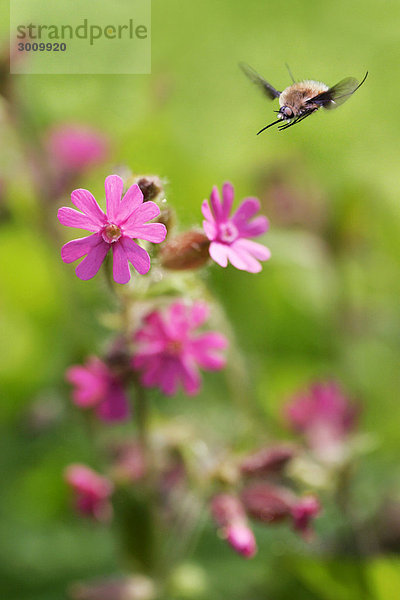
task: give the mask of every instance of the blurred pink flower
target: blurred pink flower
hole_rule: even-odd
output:
[[[242,474],[246,476],[263,475],[282,472],[288,463],[293,459],[296,454],[296,448],[288,444],[278,443],[268,447],[262,448],[244,458],[240,466]]]
[[[226,362],[219,352],[227,347],[227,340],[222,334],[212,331],[197,334],[193,333],[208,319],[209,309],[205,303],[197,302],[190,306],[186,305],[181,301],[176,301],[168,307],[164,314],[160,311],[153,311],[145,317],[143,326],[136,332],[135,337],[137,348],[133,358],[133,368],[142,372],[141,381],[145,387],[159,387],[165,395],[174,395],[180,382],[187,394],[193,395],[199,392],[201,381],[198,367],[208,370],[218,370],[223,368]]]
[[[139,238],[158,244],[166,238],[166,228],[162,223],[146,223],[160,214],[160,209],[155,203],[150,201],[143,203],[143,195],[136,183],[130,187],[121,200],[123,181],[118,175],[109,175],[105,181],[105,192],[107,204],[107,215],[102,211],[91,193],[84,189],[78,189],[72,192],[71,198],[74,205],[83,212],[67,207],[59,208],[58,217],[61,224],[94,232],[92,235],[74,240],[64,245],[61,252],[62,260],[66,263],[70,263],[87,255],[76,269],[77,276],[84,281],[95,276],[110,249],[113,253],[113,276],[116,283],[124,284],[128,282],[131,276],[129,262],[133,264],[134,268],[142,275],[150,270],[150,255],[131,238]]]
[[[238,497],[226,493],[216,495],[212,500],[210,508],[213,518],[220,530],[222,536],[235,551],[246,558],[251,558],[257,551],[256,543],[254,535],[248,524],[245,511]]]
[[[254,273],[261,271],[261,264],[257,261],[264,261],[270,258],[270,249],[248,238],[260,236],[267,231],[269,224],[266,216],[259,216],[252,218],[260,209],[259,199],[251,197],[245,198],[241,204],[231,217],[230,216],[234,195],[234,187],[228,182],[223,185],[222,192],[222,204],[216,185],[213,189],[210,198],[211,207],[206,199],[202,205],[202,212],[205,219],[203,223],[204,231],[211,242],[209,252],[212,259],[222,267],[226,267],[229,262],[238,269]]]
[[[106,159],[109,153],[109,142],[105,135],[94,129],[86,125],[74,124],[66,124],[62,123],[54,126],[50,131],[47,137],[46,143],[49,156],[60,170],[72,172],[82,172],[93,166],[102,162]]]
[[[293,520],[294,528],[302,533],[305,538],[310,538],[312,531],[310,525],[311,521],[321,512],[321,506],[318,500],[315,496],[309,495],[300,499],[292,505],[291,512]]]
[[[65,471],[65,479],[74,491],[76,499],[76,508],[79,513],[85,516],[93,518],[100,521],[109,521],[112,516],[112,508],[109,499],[113,491],[113,483],[106,478],[100,475],[90,468],[81,464],[72,464],[67,467]]]
[[[256,520],[268,524],[277,523],[283,521],[291,520],[293,524],[294,529],[300,532],[306,539],[310,539],[312,533],[311,522],[319,513],[321,509],[319,502],[315,496],[307,496],[300,498],[291,490],[285,487],[263,482],[259,482],[246,487],[242,492],[241,499],[247,514]]]
[[[74,386],[72,394],[73,402],[78,406],[85,409],[94,408],[97,415],[101,420],[108,422],[118,421],[128,419],[130,412],[129,403],[124,391],[122,383],[113,374],[107,366],[99,359],[93,357],[88,360],[84,366],[77,365],[69,368],[66,372],[66,380]]]
[[[322,459],[332,461],[340,459],[343,453],[343,446],[348,436],[355,428],[359,411],[359,407],[351,403],[341,390],[336,382],[329,381],[312,384],[307,391],[294,397],[286,407],[285,412],[287,420],[293,429],[304,435],[310,448]]]

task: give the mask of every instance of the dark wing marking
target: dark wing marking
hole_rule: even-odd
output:
[[[357,79],[349,77],[344,79],[337,84],[327,90],[308,100],[307,103],[315,103],[325,108],[331,109],[341,105],[364,83],[369,73],[367,72],[360,84]]]
[[[266,94],[268,98],[272,100],[280,96],[281,92],[277,91],[274,87],[265,80],[253,69],[245,63],[239,63],[240,67],[247,77],[261,89]]]

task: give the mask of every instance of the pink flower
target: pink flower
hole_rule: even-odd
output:
[[[306,496],[297,501],[292,507],[291,511],[294,525],[294,529],[300,531],[305,538],[309,538],[312,533],[310,525],[311,521],[318,515],[321,509],[321,506],[316,496]]]
[[[90,468],[81,464],[72,464],[67,467],[65,471],[65,479],[74,491],[76,499],[76,510],[84,516],[91,517],[100,521],[109,521],[112,516],[112,508],[109,499],[113,491],[113,484],[106,478],[100,475]]]
[[[48,136],[47,141],[47,149],[50,157],[56,164],[58,168],[64,171],[75,172],[82,172],[106,159],[109,152],[109,144],[107,138],[99,132],[85,125],[73,124],[66,124],[62,123],[53,127]]]
[[[225,532],[225,536],[228,543],[236,552],[246,558],[250,558],[254,556],[257,550],[254,534],[246,522],[238,522],[228,525]]]
[[[66,373],[66,380],[74,386],[72,394],[73,402],[78,406],[84,409],[94,408],[98,417],[102,420],[108,422],[118,421],[127,419],[130,413],[129,404],[121,382],[113,374],[105,364],[97,358],[93,357],[88,360],[84,367],[77,365],[69,368]]]
[[[285,410],[286,416],[292,428],[304,435],[310,447],[321,459],[334,462],[340,459],[343,453],[345,442],[350,432],[354,430],[359,412],[359,408],[351,403],[335,382],[328,381],[311,385],[307,391],[294,397]]]
[[[207,305],[197,301],[191,306],[187,306],[181,301],[176,301],[163,313],[156,311],[152,312],[145,317],[143,327],[138,330],[135,337],[138,347],[133,359],[133,368],[142,372],[141,380],[144,387],[159,387],[165,395],[174,395],[180,382],[188,395],[197,394],[200,388],[200,377],[198,367],[208,370],[218,370],[223,368],[226,362],[219,352],[227,347],[227,339],[219,333],[212,331],[195,335],[194,331],[206,321],[209,311]]]
[[[235,496],[230,494],[225,493],[216,495],[212,500],[210,508],[213,518],[220,530],[221,535],[235,551],[246,558],[251,558],[256,553],[257,549],[255,538],[253,533],[248,525],[245,511],[239,499]]]
[[[130,280],[131,275],[129,267],[129,261],[140,274],[146,274],[150,268],[150,255],[131,238],[139,238],[158,244],[166,238],[166,228],[162,223],[146,223],[160,214],[160,209],[155,203],[150,201],[143,203],[143,195],[137,184],[132,185],[121,199],[123,188],[123,181],[118,175],[111,175],[105,179],[105,192],[107,204],[107,215],[102,211],[91,193],[83,189],[74,190],[71,196],[72,202],[81,212],[68,207],[59,208],[58,217],[61,224],[94,232],[92,235],[74,240],[64,245],[61,252],[62,260],[66,263],[70,263],[87,255],[76,269],[77,276],[84,281],[95,276],[110,249],[113,253],[113,276],[116,283],[125,284]]]
[[[261,266],[258,261],[264,261],[270,259],[270,251],[264,246],[250,239],[261,235],[267,231],[269,224],[266,216],[259,216],[252,218],[260,209],[259,199],[251,197],[245,198],[234,214],[230,217],[234,194],[234,189],[231,183],[224,183],[222,190],[223,201],[221,202],[217,188],[214,186],[210,197],[211,209],[207,199],[202,203],[202,212],[205,219],[203,223],[204,230],[210,242],[209,251],[211,258],[222,267],[226,267],[229,262],[238,269],[254,273],[261,271]]]
[[[307,496],[300,498],[289,489],[285,487],[263,482],[258,482],[247,487],[242,491],[241,498],[244,507],[248,515],[260,522],[267,524],[277,523],[290,520],[295,530],[300,532],[306,539],[310,539],[312,533],[311,522],[319,513],[321,509],[318,499],[314,496]]]

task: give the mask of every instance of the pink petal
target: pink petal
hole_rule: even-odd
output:
[[[123,189],[123,180],[117,175],[111,175],[106,178],[105,183],[105,191],[107,207],[107,216],[110,221],[114,223],[117,221],[117,217],[120,205],[121,197]]]
[[[239,233],[241,237],[256,237],[263,234],[268,230],[269,226],[269,222],[266,217],[261,215],[255,218],[249,222],[242,222],[238,228]]]
[[[269,260],[271,256],[270,250],[265,246],[261,244],[254,241],[242,238],[235,241],[233,245],[235,250],[243,250],[247,253],[253,256],[257,259],[262,261]]]
[[[223,202],[222,207],[221,216],[223,220],[227,220],[229,216],[232,207],[234,196],[234,190],[233,185],[229,182],[225,182],[222,188],[222,192]]]
[[[181,374],[183,386],[185,390],[188,395],[195,395],[199,392],[201,384],[201,379],[198,371],[196,367],[192,362],[185,358],[180,361]]]
[[[117,381],[110,381],[107,397],[97,407],[96,412],[100,419],[107,422],[111,422],[125,420],[130,416],[130,407],[122,385]]]
[[[218,264],[223,267],[226,267],[228,263],[228,254],[229,246],[218,242],[212,242],[209,248],[209,252],[212,259]]]
[[[218,223],[222,218],[222,207],[218,190],[216,186],[214,186],[211,193],[210,197],[210,201],[213,213],[214,213],[215,219]]]
[[[215,219],[211,211],[208,200],[204,200],[202,204],[201,210],[203,215],[206,220],[212,223],[216,220]]]
[[[92,278],[96,275],[102,264],[111,246],[105,242],[101,239],[100,243],[93,247],[90,251],[86,257],[78,266],[75,271],[78,277],[82,280],[88,280]],[[99,233],[94,235],[100,235]]]
[[[137,237],[137,229],[142,226],[148,221],[152,219],[160,214],[160,210],[157,204],[151,201],[148,201],[137,208],[126,220],[122,225],[123,231],[125,236],[132,237]]]
[[[95,232],[99,230],[99,225],[90,217],[74,209],[67,207],[63,207],[58,210],[58,219],[62,225],[77,228],[83,229]]]
[[[193,329],[199,327],[205,323],[209,316],[210,312],[209,305],[204,302],[196,301],[191,308],[191,324]]]
[[[113,277],[115,282],[121,284],[126,284],[130,280],[131,276],[128,259],[123,247],[119,240],[112,245],[113,257]]]
[[[87,190],[83,189],[77,189],[72,192],[71,196],[71,200],[74,205],[92,219],[99,227],[103,226],[106,221],[106,216],[99,206],[93,195]]]
[[[83,408],[87,408],[95,406],[103,396],[105,387],[105,379],[98,374],[92,371],[89,368],[81,366],[72,366],[66,372],[66,380],[75,386],[75,388],[72,393],[73,403]]]
[[[198,338],[192,341],[191,347],[192,353],[197,363],[203,368],[209,370],[218,370],[224,367],[226,363],[226,359],[217,352],[215,351],[224,349],[227,347],[228,343],[227,339],[223,335],[216,332],[209,332],[199,336]]]
[[[215,224],[215,222],[210,222],[204,219],[203,224],[203,228],[205,232],[205,233],[209,240],[213,240],[217,238],[218,230]]]
[[[237,227],[239,228],[258,212],[260,209],[260,203],[258,199],[253,197],[248,197],[250,198],[245,198],[241,204],[232,216],[232,220]]]
[[[123,197],[118,209],[118,213],[117,217],[118,221],[118,224],[122,224],[143,202],[143,195],[138,185],[134,184],[135,185],[130,186],[127,191]]]
[[[84,256],[89,253],[92,248],[99,244],[103,241],[100,233],[95,233],[95,234],[81,238],[76,239],[69,242],[62,247],[61,251],[61,255],[63,262],[70,263]]]
[[[124,233],[130,237],[148,241],[154,243],[158,243],[163,242],[167,234],[167,230],[164,224],[158,223],[147,223],[149,224],[139,225],[135,226],[130,229],[129,233],[126,232],[124,226]]]
[[[254,258],[246,251],[240,248],[241,247],[236,247],[236,243],[235,243],[228,247],[228,256],[229,260],[234,267],[240,270],[244,270],[249,272],[254,273],[260,272],[262,268],[259,262]]]
[[[132,264],[139,274],[145,274],[149,271],[150,267],[150,258],[148,253],[135,242],[128,237],[122,236],[118,242],[122,245],[128,259]]]
[[[164,394],[169,395],[175,394],[178,386],[179,378],[179,369],[178,365],[175,361],[167,360],[164,364],[160,370],[159,375],[159,384]]]
[[[174,340],[181,341],[185,338],[191,325],[188,320],[188,307],[181,301],[177,301],[169,306],[167,317],[165,320],[165,328],[168,336]]]

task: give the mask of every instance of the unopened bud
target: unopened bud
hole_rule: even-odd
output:
[[[175,213],[172,208],[168,206],[166,202],[162,202],[160,206],[161,210],[160,215],[156,218],[154,222],[160,223],[164,224],[167,230],[167,237],[175,222]]]
[[[277,444],[277,445],[262,449],[244,459],[241,464],[241,473],[247,476],[258,475],[281,472],[289,461],[293,458],[296,452],[295,448],[292,446],[281,444]]]
[[[225,527],[236,521],[245,519],[245,512],[241,502],[237,497],[229,494],[218,494],[211,500],[211,513],[215,521],[219,527]]]
[[[254,535],[248,524],[244,508],[239,499],[235,496],[228,494],[219,494],[212,499],[211,506],[211,513],[216,523],[220,530],[221,535],[235,551],[244,557],[249,558],[255,555],[257,549]]]
[[[139,177],[135,182],[139,187],[143,194],[143,202],[153,200],[159,195],[163,192],[163,188],[162,183],[159,177],[151,175],[153,176],[149,176]]]
[[[283,520],[291,515],[291,511],[294,500],[294,496],[291,491],[281,487],[269,484],[259,483],[244,489],[241,497],[247,513],[257,520],[266,523],[271,523]]]
[[[309,536],[310,532],[310,521],[317,516],[321,509],[321,506],[318,500],[315,496],[310,495],[302,498],[293,505],[292,509],[292,513],[294,528],[302,533],[306,536]]]
[[[253,532],[245,522],[237,522],[227,527],[225,535],[227,541],[232,548],[241,555],[246,558],[250,558],[254,556],[257,550],[255,538]]]
[[[209,246],[210,242],[203,232],[196,230],[190,230],[176,236],[164,244],[160,251],[160,257],[161,263],[166,269],[177,270],[196,269],[204,265],[209,260]]]

